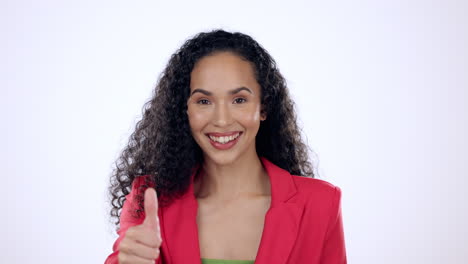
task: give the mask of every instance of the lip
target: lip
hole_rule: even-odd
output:
[[[206,134],[209,141],[214,148],[221,150],[226,150],[231,148],[238,142],[241,137],[243,133],[239,131],[235,131],[237,132],[219,133],[208,133]],[[224,144],[214,141],[209,137],[210,135],[213,136],[219,137],[224,136],[228,136],[237,134],[238,132],[239,134],[239,136],[234,140]]]
[[[234,131],[232,132],[220,133],[216,132],[210,133],[206,133],[207,136],[213,136],[217,137],[228,136],[234,135],[238,133],[243,133],[240,131]]]

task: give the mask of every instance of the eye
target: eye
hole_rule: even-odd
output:
[[[202,104],[203,105],[210,104],[210,102],[206,99],[201,99],[197,101],[197,104]]]
[[[239,104],[245,103],[247,100],[244,98],[236,98],[234,101],[234,103]]]

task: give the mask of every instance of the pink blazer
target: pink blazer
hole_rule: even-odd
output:
[[[325,181],[292,175],[264,158],[260,158],[270,178],[271,188],[271,205],[265,216],[264,228],[256,258],[255,264],[295,264],[299,263],[318,264],[347,264],[340,202],[341,194],[340,189]],[[159,210],[161,233],[163,242],[161,246],[161,257],[154,263],[161,264],[201,264],[196,218],[198,205],[193,192],[193,183],[185,194],[168,206]],[[144,219],[144,213],[140,219],[134,219],[131,215],[131,211],[135,204],[134,199],[135,191],[142,182],[142,178],[138,178],[134,181],[131,193],[126,198],[121,215],[121,226],[118,232],[119,236],[113,246],[113,253],[106,259],[105,264],[118,264],[117,256],[120,243],[129,227],[141,224]]]

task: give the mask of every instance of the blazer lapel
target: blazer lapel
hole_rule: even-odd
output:
[[[161,231],[163,239],[162,243],[164,263],[171,264],[201,264],[200,250],[198,236],[198,229],[196,221],[198,205],[193,193],[193,184],[191,184],[188,191],[181,197],[175,200],[167,207],[162,209]]]
[[[257,254],[255,264],[285,264],[295,243],[304,207],[303,203],[295,203],[293,198],[296,194],[297,190],[292,177],[288,172],[278,167],[264,158],[261,158],[262,163],[270,178],[271,192],[271,205],[265,216],[264,227],[261,240]],[[187,192],[181,197],[173,201],[168,207],[162,208],[162,213],[160,214],[161,224],[161,231],[163,238],[162,249],[163,257],[167,262],[167,264],[201,264],[200,250],[198,236],[198,228],[196,220],[197,216],[198,205],[194,195],[193,186],[192,182]]]
[[[264,228],[256,259],[254,264],[268,264],[272,263],[279,264],[283,264],[287,262],[290,253],[295,243],[304,208],[304,204],[300,203],[295,203],[292,198],[297,192],[292,176],[286,171],[269,162],[266,158],[261,158],[263,164],[270,178],[271,189],[272,193],[271,205],[265,216]]]

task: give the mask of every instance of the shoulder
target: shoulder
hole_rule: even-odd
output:
[[[276,193],[280,195],[285,195],[286,199],[290,198],[291,193],[295,193],[297,197],[292,200],[293,201],[298,199],[303,200],[312,200],[317,201],[338,199],[339,200],[341,196],[341,190],[336,186],[324,180],[313,178],[294,175],[288,171],[279,167],[265,158],[261,157],[262,162],[266,170],[270,177],[272,184],[272,190],[274,187],[277,191]]]
[[[292,175],[292,178],[299,192],[303,192],[311,194],[314,194],[322,196],[331,196],[335,195],[338,191],[341,195],[341,190],[339,187],[332,184],[324,180],[319,179],[300,176]]]
[[[148,187],[155,187],[151,180],[151,175],[142,175],[134,178],[132,182],[131,193],[136,194],[144,193],[145,189]],[[143,190],[142,187],[145,187]]]
[[[308,204],[320,207],[339,207],[341,199],[341,190],[339,187],[332,184],[324,180],[293,175],[292,174],[292,178],[296,186],[299,196]]]
[[[142,214],[138,214],[138,211],[143,209],[141,206],[140,202],[143,201],[144,191],[149,187],[153,187],[154,185],[148,183],[150,179],[151,175],[141,175],[143,176],[138,176],[133,179],[130,192],[125,196],[125,198],[120,218],[122,228],[126,226],[133,225],[137,223],[141,223],[144,218],[144,211]]]
[[[340,216],[341,208],[341,189],[338,187],[324,180],[291,175],[296,186],[297,193],[296,194],[296,199],[292,202],[302,203],[304,206],[304,218],[315,221],[315,226],[324,231],[329,229],[337,220]]]
[[[125,203],[130,209],[131,210],[135,210],[139,209],[138,202],[138,200],[141,200],[144,194],[145,190],[149,187],[153,187],[153,185],[148,183],[151,176],[149,175],[141,175],[143,176],[138,176],[133,179],[130,192],[125,196]]]

